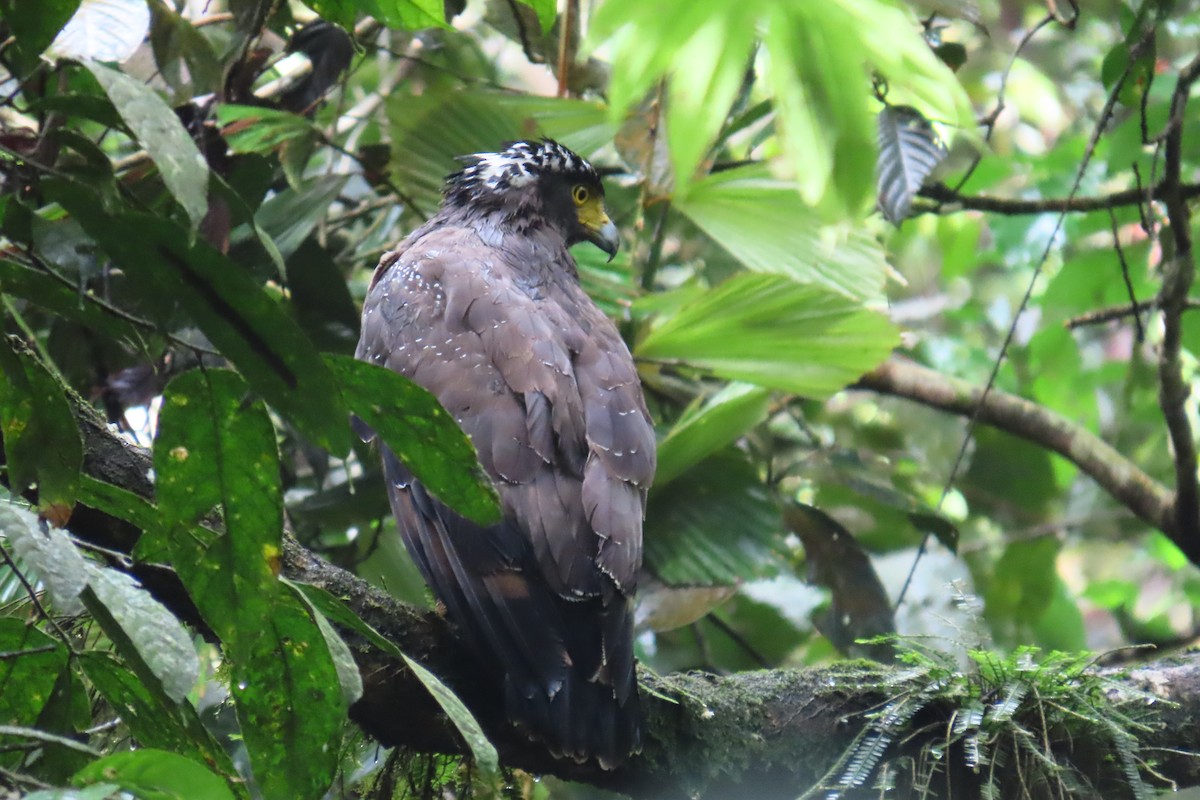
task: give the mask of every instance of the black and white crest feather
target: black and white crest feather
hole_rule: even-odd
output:
[[[493,153],[478,153],[461,157],[467,166],[447,178],[447,197],[452,200],[504,192],[529,185],[544,175],[555,174],[598,185],[601,179],[590,163],[569,149],[551,139],[545,139],[538,141],[525,140],[514,142],[501,151]]]

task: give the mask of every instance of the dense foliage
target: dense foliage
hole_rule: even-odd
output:
[[[453,691],[327,593],[280,577],[284,549],[298,544],[416,606],[430,602],[390,520],[376,456],[351,433],[351,413],[368,422],[439,497],[478,521],[495,518],[497,502],[466,440],[429,394],[396,375],[352,359],[361,300],[378,257],[431,213],[455,158],[521,137],[552,136],[602,167],[625,248],[611,264],[589,246],[575,248],[584,287],[618,322],[635,356],[659,432],[659,467],[647,514],[639,658],[656,672],[817,665],[847,654],[892,660],[892,633],[931,636],[942,686],[956,663],[1006,663],[1033,690],[1034,652],[1188,643],[1198,631],[1200,510],[1191,388],[1200,351],[1192,294],[1192,203],[1200,194],[1199,9],[1185,0],[1108,0],[1102,3],[696,0],[487,0],[466,5],[438,0],[0,0],[0,285],[6,340],[0,350],[4,504],[0,505],[0,784],[60,797],[135,796],[309,798],[496,787],[540,797],[547,789],[510,772]],[[472,754],[423,760],[379,749],[347,716],[365,688],[346,638],[368,641],[408,664],[454,722]],[[152,474],[118,476],[80,431],[97,415],[152,455]],[[1109,726],[1131,793],[1142,789],[1130,735]],[[993,730],[980,721],[960,738],[991,743]],[[886,744],[854,776],[870,781]],[[1056,655],[1048,663],[1082,668],[1088,658]],[[1062,683],[1062,696],[1095,695]]]

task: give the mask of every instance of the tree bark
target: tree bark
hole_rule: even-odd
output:
[[[701,673],[656,676],[643,669],[639,677],[647,722],[643,752],[615,771],[554,758],[506,722],[499,689],[479,680],[481,671],[458,643],[450,626],[437,613],[413,608],[313,554],[289,536],[285,538],[283,572],[289,578],[319,586],[343,600],[357,615],[448,684],[476,715],[506,765],[643,797],[794,797],[822,783],[878,708],[898,692],[895,670],[863,662],[849,662],[825,668],[764,670],[725,676]],[[1153,758],[1160,780],[1187,786],[1200,784],[1200,740],[1200,654],[1193,653],[1111,673],[1114,700],[1146,727],[1137,733],[1144,757]],[[420,683],[402,664],[346,631],[364,680],[364,696],[350,711],[355,722],[380,742],[423,752],[462,753],[465,746]],[[76,408],[85,445],[85,473],[152,499],[149,453],[115,436],[89,406]],[[124,522],[81,505],[68,525],[76,536],[128,552],[139,533]],[[956,707],[944,701],[931,702],[896,739],[900,754],[916,752],[923,743],[945,740],[956,717]],[[169,569],[143,567],[134,571],[160,599],[184,619],[199,625],[199,617]],[[981,775],[951,753],[939,787],[932,796],[975,796]],[[1110,743],[1071,740],[1071,758],[1092,760],[1078,765],[1086,776],[1113,760]],[[1010,770],[1011,797],[1021,796],[1018,770]],[[879,796],[878,789],[842,792],[839,797]]]

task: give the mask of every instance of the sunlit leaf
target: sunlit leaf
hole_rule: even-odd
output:
[[[145,0],[82,0],[77,10],[49,47],[47,55],[62,58],[108,62],[122,62],[129,58],[143,41],[150,25],[150,12]]]
[[[880,296],[886,272],[886,262],[881,248],[873,238],[854,228],[824,225],[818,216],[797,194],[793,186],[770,176],[763,166],[748,166],[715,174],[697,183],[674,206],[707,234],[751,270],[785,275],[797,281],[817,283],[856,298],[872,299]]]
[[[73,783],[78,786],[87,786],[91,784],[114,784],[135,796],[149,800],[236,800],[226,782],[200,763],[175,753],[146,748],[106,756],[88,765],[74,777]]]
[[[634,349],[638,358],[688,365],[724,377],[820,399],[839,390],[882,361],[896,343],[896,332],[883,315],[864,309],[846,297],[817,286],[803,285],[776,275],[740,274],[711,290],[650,330]]]
[[[552,29],[557,13],[557,4],[556,0],[520,0],[523,4],[528,6],[533,9],[537,15],[538,21],[543,34],[548,34]]]
[[[193,140],[169,106],[152,88],[129,75],[95,61],[86,61],[86,65],[99,82],[125,122],[157,166],[166,186],[188,215],[194,231],[199,225],[208,210],[207,192],[209,172],[207,163]]]
[[[680,417],[658,446],[656,471],[654,485],[657,492],[685,470],[734,441],[752,427],[765,419],[770,399],[770,391],[748,384],[732,383],[702,403],[696,403]]]
[[[156,678],[169,698],[177,703],[183,700],[195,685],[199,674],[199,662],[189,634],[176,616],[155,599],[131,577],[114,570],[92,566],[88,571],[88,586],[92,595],[85,595],[85,601],[93,615],[97,617],[109,638],[115,642],[126,660],[138,659]],[[93,596],[98,605],[91,602]]]

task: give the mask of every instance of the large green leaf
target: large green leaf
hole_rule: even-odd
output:
[[[726,450],[705,460],[685,473],[686,480],[674,481],[663,490],[652,493],[647,511],[645,531],[645,558],[648,569],[666,584],[676,586],[729,586],[751,578],[776,574],[785,563],[778,554],[782,531],[779,511],[754,467],[737,450]]]
[[[122,118],[157,166],[167,188],[188,214],[193,232],[204,218],[208,208],[207,192],[209,172],[207,163],[189,134],[167,103],[148,85],[120,71],[97,62],[87,61],[86,65],[102,86]]]
[[[92,763],[76,774],[72,782],[79,787],[100,783],[114,784],[142,800],[234,800],[234,795],[224,780],[196,761],[175,753],[147,748],[109,755]]]
[[[0,259],[0,285],[5,293],[31,301],[37,306],[111,337],[131,347],[138,347],[148,334],[124,317],[102,307],[93,294],[85,294],[45,272],[8,260]],[[73,246],[79,246],[77,242],[69,242]]]
[[[336,665],[321,630],[302,603],[290,593],[281,593],[267,615],[258,621],[256,627],[239,632],[237,640],[227,647],[232,663],[232,689],[241,730],[250,758],[252,770],[264,797],[275,797],[319,800],[333,782],[341,759],[340,745],[347,709]]]
[[[269,612],[271,602],[278,593],[277,570],[283,523],[281,490],[274,429],[261,402],[252,400],[242,379],[229,370],[194,370],[175,377],[166,388],[153,449],[159,508],[178,572],[209,625],[225,640],[236,640],[245,628],[254,629]],[[196,540],[192,530],[217,508],[224,523],[224,533],[205,544]]]
[[[897,342],[896,331],[883,315],[865,309],[850,299],[818,286],[800,284],[777,275],[741,274],[710,290],[650,330],[634,349],[638,358],[688,365],[720,376],[820,399],[836,392],[882,361]]]
[[[308,437],[328,450],[344,453],[351,447],[347,413],[332,375],[294,319],[249,276],[244,269],[202,241],[188,243],[186,233],[168,221],[144,214],[107,215],[64,187],[56,196],[132,279],[128,284],[139,291],[146,302],[169,308],[175,301],[187,311],[195,323],[242,375],[250,386]]]
[[[765,419],[770,401],[769,390],[747,384],[735,383],[726,387],[701,404],[697,402],[682,415],[658,446],[654,490],[659,491],[668,483],[684,471],[734,441],[752,427]]]
[[[873,238],[859,230],[844,226],[824,225],[819,217],[796,193],[793,185],[774,179],[761,164],[716,173],[695,184],[688,193],[677,201],[675,208],[690,219],[715,241],[752,271],[785,275],[797,281],[820,284],[858,299],[875,299],[881,294],[887,268],[883,250]]]
[[[495,489],[479,464],[473,447],[452,418],[429,392],[410,380],[389,370],[345,356],[327,355],[325,360],[341,381],[343,392],[352,411],[370,426],[432,493],[459,513],[483,525],[497,522],[500,513]]]

